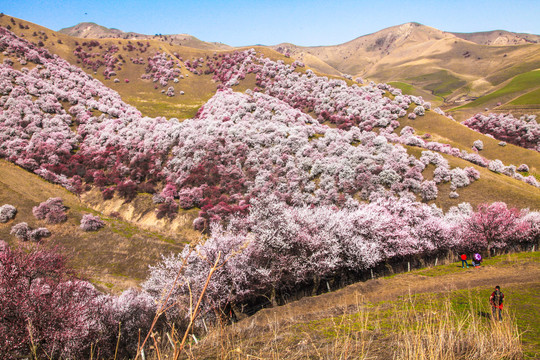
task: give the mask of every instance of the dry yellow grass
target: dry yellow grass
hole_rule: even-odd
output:
[[[180,358],[185,359],[386,359],[465,359],[481,358],[512,359],[534,358],[538,351],[537,329],[529,329],[538,321],[530,318],[538,308],[538,253],[521,253],[501,256],[489,260],[479,269],[462,269],[455,262],[355,284],[334,292],[291,302],[283,306],[263,310],[230,326],[215,326],[206,333],[197,333]],[[493,321],[488,300],[494,283],[502,284],[506,295],[503,322]],[[171,358],[172,348],[182,335],[167,332],[156,345],[160,348],[160,355],[153,354],[152,360]]]
[[[11,244],[19,242],[10,233],[11,226],[20,222],[27,222],[32,228],[47,227],[53,235],[44,241],[45,247],[60,246],[64,254],[68,257],[70,264],[104,290],[117,292],[138,284],[146,276],[148,265],[157,263],[160,259],[160,255],[181,250],[185,241],[189,240],[179,233],[174,238],[167,236],[156,227],[154,230],[145,230],[130,222],[101,214],[82,202],[79,198],[61,187],[47,182],[39,177],[3,160],[0,160],[0,204],[13,204],[18,210],[15,219],[0,225],[0,238]],[[32,208],[51,197],[61,197],[69,209],[67,222],[57,225],[48,225],[42,220],[37,220],[32,214]],[[106,227],[96,232],[85,232],[79,229],[80,220],[85,213],[98,214],[106,223]]]

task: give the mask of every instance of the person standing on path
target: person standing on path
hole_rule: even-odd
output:
[[[460,257],[462,262],[462,268],[466,267],[468,268],[467,258],[466,254],[462,254]]]
[[[499,321],[502,321],[502,311],[503,307],[504,295],[500,290],[500,286],[496,285],[495,290],[491,295],[489,300],[492,307],[492,312],[493,318],[495,321],[497,313],[497,309],[498,309]]]

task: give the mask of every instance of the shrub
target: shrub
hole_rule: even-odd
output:
[[[473,148],[477,149],[478,150],[482,150],[484,146],[483,142],[480,140],[475,140],[473,143]]]
[[[37,242],[41,241],[42,238],[45,238],[51,236],[51,232],[46,228],[38,228],[34,230],[31,230],[28,234],[28,239],[32,241]]]
[[[527,164],[521,164],[517,169],[517,171],[522,172],[529,172],[529,168]]]
[[[29,239],[29,234],[31,230],[29,226],[26,222],[22,222],[15,225],[11,228],[10,234],[14,235],[17,239],[24,241],[28,241]]]
[[[480,172],[474,168],[472,167],[467,167],[464,169],[468,177],[471,182],[479,179],[480,177]]]
[[[505,168],[504,164],[500,160],[496,159],[497,160],[493,160],[488,163],[488,169],[492,171],[497,173],[501,173],[503,172]]]
[[[40,205],[33,207],[33,213],[36,218],[40,220],[44,220],[50,224],[57,224],[63,222],[67,220],[67,215],[65,212],[65,207],[62,199],[58,197],[59,198],[49,198],[47,201],[40,203]]]
[[[12,205],[8,204],[4,204],[4,205],[0,207],[0,223],[5,223],[14,218],[17,212],[17,208]]]
[[[202,231],[206,228],[207,224],[207,222],[205,218],[201,217],[197,217],[193,222],[193,226],[195,230]]]
[[[178,204],[171,198],[167,198],[163,203],[159,204],[156,213],[157,218],[160,219],[166,217],[172,220],[173,219],[177,216],[178,212]]]
[[[425,115],[425,108],[422,106],[417,106],[413,111],[414,111],[414,114],[418,115],[416,116],[421,116]]]
[[[106,223],[97,216],[94,216],[90,214],[84,214],[81,220],[80,227],[83,231],[96,231],[104,227]]]
[[[464,187],[468,186],[470,183],[469,175],[466,170],[464,170],[460,168],[455,168],[450,171],[451,177],[451,184],[457,188]]]
[[[127,180],[127,181],[122,182],[117,185],[116,190],[120,196],[128,201],[132,200],[136,197],[137,193],[137,187],[136,183],[131,180]]]
[[[437,198],[438,193],[438,189],[436,185],[435,181],[423,181],[421,185],[420,190],[422,198],[425,201],[433,200]]]
[[[114,196],[115,190],[113,187],[109,187],[102,190],[102,194],[103,200],[109,200],[113,198]]]

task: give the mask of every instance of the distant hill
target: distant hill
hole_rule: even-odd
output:
[[[148,35],[132,32],[125,32],[119,29],[109,28],[90,22],[83,22],[71,27],[62,29],[58,32],[74,37],[95,39],[116,38],[134,40],[145,40],[152,39],[170,43],[172,45],[178,45],[202,49],[231,49],[230,46],[220,43],[203,42],[195,37],[188,34],[179,34],[161,35],[163,34]]]
[[[325,73],[334,74],[347,74],[378,82],[401,81],[405,87],[412,85],[415,89],[424,91],[424,97],[437,104],[450,108],[462,105],[504,87],[517,75],[540,68],[540,36],[499,31],[476,33],[450,33],[417,23],[406,23],[363,36],[339,45],[327,46],[305,47],[284,43],[273,46],[275,50],[303,61],[306,65]],[[495,108],[499,102],[503,105],[507,102],[537,89],[540,84],[532,83],[516,92],[514,97],[497,99],[488,104],[488,108]],[[534,106],[523,110],[530,113],[536,113],[538,109]],[[473,107],[475,111],[483,111],[484,107]],[[467,113],[459,118],[471,115]]]
[[[496,46],[505,45],[517,45],[529,43],[540,43],[540,35],[529,34],[525,33],[515,33],[503,30],[493,30],[495,31],[490,31],[470,33],[460,33],[454,32],[452,34],[460,38],[482,45],[492,45]]]

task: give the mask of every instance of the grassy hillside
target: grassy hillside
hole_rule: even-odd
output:
[[[498,102],[505,103],[522,94],[535,88],[540,87],[540,70],[535,70],[518,75],[513,78],[503,87],[477,99],[465,105],[456,108],[451,110],[456,110],[470,108],[478,108],[482,106],[490,107],[494,107]],[[527,104],[531,104],[534,99],[529,96]],[[535,103],[540,102],[540,101],[537,97]]]
[[[420,96],[427,101],[431,102],[434,107],[442,105],[444,100],[441,96],[434,95],[430,92],[421,89],[421,88],[414,86],[409,83],[404,82],[400,81],[392,81],[388,83],[388,84],[396,88],[401,89],[403,94],[418,96]]]
[[[442,97],[449,95],[457,89],[465,85],[467,81],[461,79],[445,70],[441,70],[436,72],[432,73],[409,78],[405,79],[416,86],[429,91],[434,95]]]
[[[95,71],[81,65],[78,58],[74,55],[74,51],[79,45],[85,50],[89,48],[81,45],[90,40],[72,37],[62,33],[56,32],[32,23],[6,15],[0,18],[0,26],[11,27],[14,32],[29,41],[37,44],[41,42],[50,52],[58,55],[74,65],[81,67],[88,73],[119,93],[124,101],[134,106],[146,116],[184,119],[193,117],[201,106],[216,93],[217,85],[212,79],[212,75],[195,75],[188,71],[183,63],[188,60],[211,57],[215,54],[230,52],[238,49],[229,50],[203,49],[177,45],[156,39],[147,39],[139,41],[150,44],[143,53],[137,44],[139,40],[117,39],[98,39],[99,47],[93,47],[90,51],[94,54],[103,55],[110,46],[116,46],[120,49],[114,55],[123,57],[122,68],[116,75],[107,80],[103,74],[104,66]],[[155,90],[155,84],[150,80],[140,79],[145,72],[147,59],[157,53],[167,53],[175,60],[182,62],[181,73],[185,77],[176,84],[170,81],[167,87],[158,86]],[[290,64],[293,60],[286,57],[269,48],[257,47],[257,51],[274,60],[282,60]],[[176,94],[173,98],[161,93],[169,86],[174,86]],[[146,64],[133,64],[130,58],[142,58]],[[113,78],[119,78],[119,82],[115,83]],[[134,46],[133,50],[129,51],[129,45]],[[180,91],[184,91],[184,95],[180,95]]]
[[[431,111],[424,116],[418,117],[415,120],[405,119],[400,120],[401,127],[395,131],[398,131],[405,126],[411,126],[421,134],[429,133],[436,142],[447,143],[453,146],[470,152],[474,141],[480,139],[484,144],[484,149],[478,153],[488,159],[499,159],[508,165],[511,164],[518,166],[523,162],[529,165],[533,174],[540,175],[540,154],[535,151],[526,149],[509,144],[504,147],[498,145],[499,141],[472,130],[461,124],[446,117],[441,116]]]
[[[0,225],[0,238],[11,244],[19,242],[10,232],[11,227],[20,222],[27,222],[32,228],[47,227],[53,235],[44,241],[46,247],[61,246],[61,252],[67,256],[71,265],[103,289],[110,291],[117,292],[138,284],[146,276],[148,265],[157,263],[160,259],[161,254],[180,251],[187,240],[181,233],[172,238],[159,231],[145,230],[118,217],[105,215],[84,204],[79,198],[61,187],[47,182],[37,176],[3,160],[0,160],[0,205],[7,204],[14,205],[18,211],[15,219]],[[47,225],[44,220],[37,220],[32,214],[32,208],[51,197],[61,197],[68,208],[68,222],[56,225]],[[98,215],[106,222],[106,227],[96,232],[84,232],[79,228],[81,217],[87,213]]]
[[[513,105],[534,105],[538,106],[538,100],[540,97],[540,88],[539,88],[519,97],[508,104]]]

